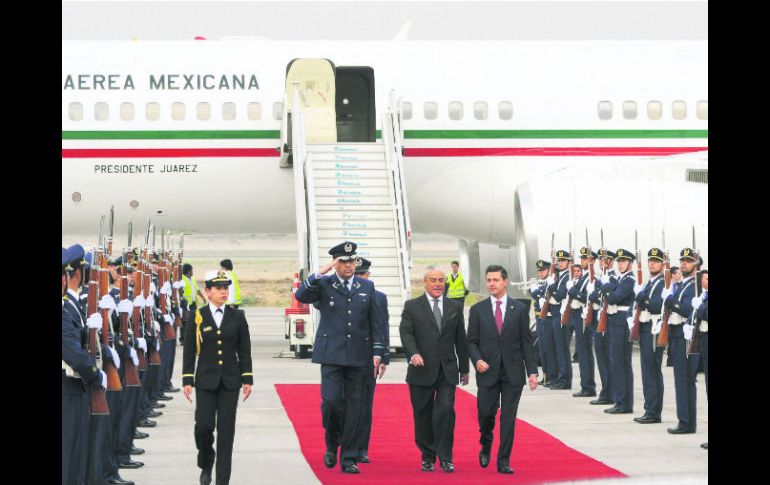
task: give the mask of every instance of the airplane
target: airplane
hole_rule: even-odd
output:
[[[150,217],[181,233],[296,232],[294,173],[287,162],[285,143],[289,112],[286,75],[294,58],[328,59],[333,67],[354,66],[365,80],[337,90],[335,99],[318,101],[337,107],[337,136],[356,137],[354,124],[367,127],[367,142],[382,136],[382,113],[395,95],[402,127],[405,187],[412,232],[443,234],[457,238],[461,265],[472,290],[483,290],[483,270],[490,262],[505,262],[512,282],[534,278],[534,261],[550,258],[551,233],[556,233],[556,249],[580,248],[587,228],[592,248],[600,247],[600,229],[607,247],[634,249],[634,230],[638,231],[640,252],[663,244],[662,234],[674,260],[681,248],[691,245],[691,227],[698,235],[699,253],[708,262],[708,44],[706,40],[658,41],[273,41],[260,38],[193,41],[64,41],[62,45],[62,225],[69,234],[90,232],[100,211],[110,205],[139,221]],[[575,248],[567,248],[569,232]]]

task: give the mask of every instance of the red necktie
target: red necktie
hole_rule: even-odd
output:
[[[495,312],[495,319],[498,331],[498,332],[501,336],[503,322],[502,317],[501,304],[502,302],[498,300],[496,303],[497,306]]]

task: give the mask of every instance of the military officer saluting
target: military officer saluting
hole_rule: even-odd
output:
[[[227,485],[230,478],[238,392],[242,385],[244,401],[250,396],[253,380],[250,337],[248,325],[244,312],[226,305],[230,282],[224,270],[207,272],[205,280],[207,297],[209,304],[191,313],[186,329],[183,357],[183,389],[185,397],[191,402],[192,385],[196,386],[195,437],[198,454],[198,465],[201,469],[200,484],[207,485],[211,483],[212,468],[216,457],[216,485]],[[215,425],[217,430],[217,442],[216,453],[213,447]]]
[[[643,424],[660,423],[663,401],[664,386],[662,372],[663,347],[657,347],[655,341],[660,331],[664,284],[663,272],[664,252],[658,248],[651,248],[647,254],[650,280],[640,287],[635,286],[635,304],[641,308],[639,346],[645,411],[643,416],[634,418],[636,422]]]
[[[551,377],[546,374],[546,332],[545,327],[547,320],[547,316],[541,314],[543,300],[546,292],[546,278],[550,269],[550,262],[539,260],[535,263],[538,276],[538,281],[537,286],[529,290],[531,296],[534,301],[536,322],[536,332],[538,343],[538,350],[540,358],[541,367],[543,371],[543,379],[538,383],[548,387],[551,385]]]
[[[334,258],[332,262],[321,267],[319,273],[311,274],[296,291],[296,300],[305,303],[314,303],[322,315],[317,331],[313,349],[312,362],[321,364],[322,421],[325,429],[326,452],[324,456],[324,464],[330,469],[337,463],[337,448],[341,448],[340,464],[343,473],[360,473],[355,463],[358,454],[356,436],[369,375],[380,370],[383,356],[389,347],[387,336],[383,335],[382,312],[378,310],[374,294],[374,284],[370,281],[354,276],[357,258],[355,242],[346,241],[330,249],[329,254]],[[321,276],[333,268],[336,274],[328,276]]]

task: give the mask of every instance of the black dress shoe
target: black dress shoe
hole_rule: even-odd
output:
[[[137,427],[153,427],[157,426],[157,422],[146,418],[137,424]]]
[[[482,450],[479,455],[479,461],[480,465],[482,468],[486,468],[489,464],[490,460],[490,453],[491,452]]]
[[[632,410],[625,410],[616,406],[604,410],[605,413],[610,414],[628,414],[632,413]]]
[[[370,460],[368,456],[364,455],[365,456],[358,457],[354,460],[356,460],[356,463],[370,463]]]
[[[121,462],[118,466],[122,469],[133,469],[142,467],[145,464],[142,462],[130,460],[126,460],[128,461]]]
[[[542,379],[538,381],[538,385],[544,386],[546,382],[545,379]]]
[[[455,468],[452,462],[447,460],[440,460],[440,466],[444,472],[449,473],[453,473],[455,469]]]
[[[654,416],[645,415],[643,416],[634,418],[634,421],[641,424],[645,424],[660,423],[661,419],[653,417]]]
[[[571,362],[574,363],[578,363],[578,358],[577,353],[574,353],[572,356]]]
[[[134,446],[133,445],[129,453],[132,455],[137,455],[144,454],[145,452],[145,450]]]
[[[499,465],[497,468],[498,473],[507,474],[512,474],[515,472],[514,471],[510,466],[506,465]]]
[[[163,403],[155,403],[151,405],[153,409],[165,408],[167,406]]]
[[[337,456],[336,451],[326,451],[324,455],[324,464],[327,468],[331,469],[332,468],[336,465],[337,461]]]
[[[552,387],[553,383],[553,382],[549,380],[550,381],[545,381],[543,384],[544,387],[548,387],[548,388]]]
[[[164,388],[164,392],[168,392],[175,393],[180,391],[180,389],[172,386],[170,387]]]
[[[590,401],[591,406],[592,405],[613,405],[614,403],[613,401],[605,399],[600,399]]]
[[[162,401],[168,401],[173,399],[173,397],[165,395],[160,395],[162,396],[159,396],[155,399]]]
[[[148,433],[142,432],[138,430],[135,430],[134,435],[134,439],[144,439],[149,437],[150,436]]]
[[[582,390],[580,391],[571,395],[574,397],[595,397],[597,393],[588,391]]]
[[[550,389],[555,390],[561,390],[568,389],[570,388],[565,385],[567,384],[563,384],[559,383],[560,384],[555,384],[550,387]]]
[[[708,442],[701,444],[700,447],[707,450],[708,448]]]
[[[149,418],[153,418],[158,417],[163,415],[164,414],[160,411],[157,411],[153,410],[149,412],[148,411],[147,417]]]
[[[201,472],[199,480],[200,485],[210,485],[211,483],[211,468],[204,468]]]
[[[423,460],[422,463],[421,470],[425,472],[433,472],[434,470],[434,460]]]
[[[669,428],[668,427],[667,432],[671,434],[691,434],[696,432],[693,430],[688,430],[684,428],[678,426],[675,428]]]
[[[355,463],[347,465],[342,465],[342,471],[343,473],[354,474],[358,474],[361,472],[360,471]]]
[[[126,480],[120,477],[115,477],[107,479],[103,482],[107,485],[134,485],[133,481]]]

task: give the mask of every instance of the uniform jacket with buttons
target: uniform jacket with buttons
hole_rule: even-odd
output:
[[[69,394],[78,394],[86,391],[88,384],[96,384],[101,382],[98,368],[94,358],[85,351],[83,344],[84,331],[79,316],[73,314],[76,310],[65,300],[62,309],[62,335],[61,339],[62,349],[62,360],[82,377],[79,379],[66,376],[65,370],[62,368],[62,392]]]
[[[642,311],[646,311],[654,315],[660,315],[662,311],[663,301],[662,296],[662,292],[665,287],[665,283],[662,272],[661,274],[649,280],[643,287],[641,292],[635,297],[635,301],[640,307]]]
[[[683,280],[678,286],[675,292],[667,298],[664,303],[665,307],[670,309],[685,318],[689,319],[693,311],[691,301],[695,296],[695,286],[693,277],[689,277],[686,282]]]
[[[216,390],[221,380],[226,389],[237,390],[244,384],[253,384],[250,335],[248,325],[243,310],[230,308],[223,304],[224,312],[220,329],[216,324],[208,304],[191,313],[185,329],[185,342],[183,354],[183,386],[190,385],[206,390]],[[196,316],[199,312],[202,319],[200,326],[201,343],[196,369]]]
[[[372,355],[383,357],[389,346],[387,335],[383,335],[383,327],[388,324],[381,322],[383,315],[374,296],[374,284],[370,281],[355,276],[351,277],[351,292],[347,291],[336,274],[319,277],[314,273],[301,284],[295,295],[298,301],[305,303],[312,303],[319,309],[321,316],[312,352],[312,363],[357,367],[372,366]]]
[[[549,312],[550,316],[561,316],[561,302],[567,295],[567,291],[566,284],[569,278],[570,273],[569,266],[568,268],[560,272],[556,270],[558,275],[555,282],[549,287],[552,297],[558,304],[549,303]]]
[[[626,311],[618,310],[616,313],[608,315],[608,323],[615,325],[626,325],[625,321],[631,311],[631,306],[634,300],[634,288],[636,280],[632,271],[627,271],[626,273],[613,279],[609,283],[602,286],[602,291],[607,299],[609,305],[626,306],[630,307]]]
[[[389,342],[389,315],[387,297],[385,293],[375,290],[375,297],[376,307],[380,314],[378,321],[380,322],[385,340]],[[389,366],[389,349],[385,348],[382,357],[382,363]]]
[[[541,308],[539,300],[545,297],[545,294],[547,285],[544,280],[541,282],[539,282],[537,287],[529,290],[529,292],[534,302],[536,315],[538,319],[541,319],[540,312],[541,312]]]

